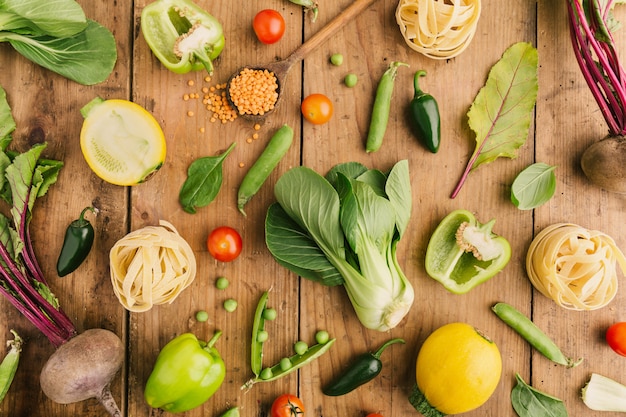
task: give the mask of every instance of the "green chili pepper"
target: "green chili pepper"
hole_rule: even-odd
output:
[[[432,95],[423,92],[419,86],[419,78],[426,75],[426,71],[420,70],[415,73],[414,78],[414,97],[410,103],[409,110],[410,120],[412,129],[417,138],[433,153],[437,153],[440,145],[440,116],[437,102]]]
[[[66,231],[62,248],[57,261],[57,272],[60,278],[74,271],[81,265],[88,255],[92,247],[94,239],[94,230],[92,225],[85,217],[85,212],[90,211],[97,214],[97,210],[93,207],[85,207],[82,211],[78,219],[71,222]]]
[[[225,365],[219,353],[213,346],[221,335],[221,331],[217,331],[208,343],[198,340],[195,335],[188,333],[183,334],[175,338],[162,348],[158,356],[152,372],[149,377],[144,392],[145,401],[153,408],[159,408],[172,413],[183,412],[197,407],[206,402],[218,389],[224,380],[226,371]]]
[[[206,69],[209,74],[213,73],[213,62],[221,53],[225,44],[222,26],[216,18],[190,0],[158,0],[144,7],[141,16],[141,29],[145,40],[153,53],[166,68],[173,72],[181,74]]]
[[[21,351],[21,347],[23,342],[20,336],[13,330],[10,330],[15,339],[6,343],[11,348],[0,364],[0,403],[2,402],[10,387],[18,367]]]
[[[350,392],[362,385],[370,381],[380,373],[383,365],[380,357],[383,351],[390,345],[396,343],[405,343],[404,339],[396,338],[390,340],[385,343],[374,353],[366,353],[357,357],[351,365],[341,374],[326,386],[322,390],[325,395],[332,396],[340,396]]]
[[[378,150],[382,144],[385,132],[387,127],[391,105],[391,101],[395,78],[397,74],[397,71],[400,66],[409,66],[408,64],[400,62],[392,62],[381,78],[378,84],[372,112],[366,145],[366,153],[374,152]]]
[[[511,248],[509,242],[504,238],[491,232],[495,222],[495,218],[486,224],[479,223],[473,214],[465,210],[455,210],[443,219],[434,232],[428,244],[425,259],[425,268],[428,275],[442,284],[448,291],[458,294],[463,294],[479,284],[491,278],[505,267],[511,257]]]

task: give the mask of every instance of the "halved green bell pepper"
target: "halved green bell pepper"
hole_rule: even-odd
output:
[[[504,238],[493,233],[492,229],[495,223],[495,218],[485,224],[479,223],[473,214],[465,210],[455,210],[443,219],[432,235],[426,251],[425,266],[427,274],[432,278],[438,281],[449,291],[456,294],[462,294],[491,278],[503,269],[510,260],[511,250],[509,242]]]
[[[213,60],[217,58],[223,50],[225,43],[222,26],[216,18],[190,0],[158,0],[144,7],[141,16],[141,28],[144,38],[153,53],[165,67],[174,72],[181,74],[206,69],[209,74],[213,73]]]
[[[159,408],[172,413],[184,412],[199,406],[208,400],[220,387],[225,377],[225,365],[219,353],[213,346],[222,333],[218,330],[208,343],[198,340],[195,335],[188,333],[182,334],[165,345],[158,355],[153,370],[148,379],[144,392],[145,401],[153,408]]]

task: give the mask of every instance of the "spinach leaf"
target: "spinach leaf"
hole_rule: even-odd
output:
[[[104,81],[110,74],[117,59],[117,51],[114,37],[110,31],[95,21],[89,20],[86,28],[78,34],[68,37],[59,38],[46,35],[26,35],[8,32],[0,32],[0,41],[8,41],[16,51],[28,59],[37,64],[69,79],[84,85],[91,85]]]
[[[540,206],[550,200],[554,194],[556,189],[556,178],[554,172],[557,166],[551,166],[544,163],[536,163],[529,166],[520,173],[513,182],[511,192],[511,199],[515,206],[522,210],[529,210]]]
[[[561,400],[537,390],[526,384],[519,374],[516,374],[517,385],[512,389],[511,396],[512,405],[516,413],[521,417],[535,417],[539,416],[546,417],[567,417],[568,415],[566,408]]]
[[[233,150],[237,142],[233,142],[227,150],[220,155],[200,158],[191,163],[188,169],[188,176],[183,184],[179,193],[179,201],[185,211],[191,214],[196,213],[196,207],[202,207],[206,206],[214,200],[218,193],[221,187],[223,178],[222,167],[223,162],[229,153]]]

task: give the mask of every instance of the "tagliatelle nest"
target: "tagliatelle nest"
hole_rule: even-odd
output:
[[[616,263],[620,266],[622,273],[626,275],[626,259],[611,237],[599,231],[588,230],[578,225],[566,223],[557,223],[542,230],[531,243],[527,254],[526,265],[527,273],[533,286],[545,296],[552,299],[560,306],[572,310],[594,310],[606,306],[615,297],[618,287]]]
[[[432,59],[447,59],[455,57],[464,51],[470,43],[476,31],[477,26],[481,11],[481,0],[400,0],[396,10],[396,20],[407,45],[414,50]]]
[[[110,251],[110,272],[114,291],[121,304],[128,310],[134,312],[143,312],[149,310],[155,305],[170,303],[186,288],[192,283],[196,275],[196,261],[193,251],[188,243],[182,238],[171,224],[162,220],[159,226],[148,226],[130,233],[118,241]]]

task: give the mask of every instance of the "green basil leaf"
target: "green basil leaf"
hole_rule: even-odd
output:
[[[196,160],[188,167],[188,176],[180,190],[179,195],[179,201],[185,211],[191,214],[196,213],[196,208],[206,206],[214,200],[218,193],[221,187],[223,178],[222,167],[223,162],[228,154],[233,150],[236,144],[234,141],[225,152],[217,156],[203,157]]]
[[[568,415],[566,408],[561,400],[537,390],[526,384],[519,374],[516,373],[517,384],[511,392],[511,399],[513,408],[519,417],[535,417],[539,416],[546,417],[567,417]]]
[[[527,167],[517,176],[512,185],[511,194],[511,199],[514,205],[521,210],[529,210],[540,206],[550,200],[554,194],[556,189],[556,178],[554,172],[557,166],[553,166],[543,163],[536,163]]]

